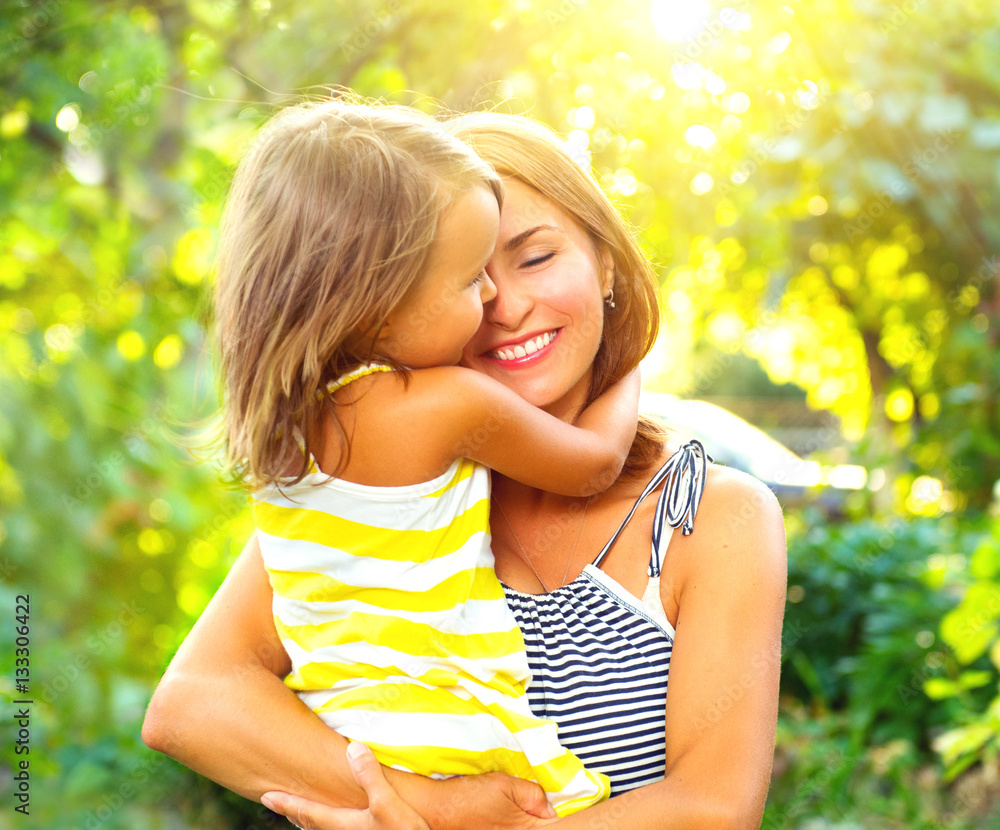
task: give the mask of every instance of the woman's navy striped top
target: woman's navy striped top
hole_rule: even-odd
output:
[[[665,770],[665,710],[669,668],[675,632],[664,612],[659,593],[660,564],[674,527],[689,535],[704,488],[707,463],[713,461],[699,441],[693,440],[681,447],[652,478],[623,522],[592,564],[587,565],[577,579],[548,594],[525,594],[504,586],[508,603],[522,631],[532,676],[528,691],[530,707],[539,717],[553,719],[558,724],[560,742],[593,770],[609,775],[613,795],[663,779]],[[600,570],[600,565],[641,502],[665,482],[655,513],[649,579],[643,598],[637,598]]]

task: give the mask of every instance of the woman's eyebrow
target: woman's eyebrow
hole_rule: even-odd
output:
[[[562,234],[562,230],[556,226],[542,224],[528,229],[520,233],[506,241],[503,246],[504,251],[507,252],[514,250],[534,234],[540,231],[550,230]]]

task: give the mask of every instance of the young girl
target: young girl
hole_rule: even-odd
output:
[[[609,782],[559,745],[555,724],[532,716],[525,693],[529,677],[523,641],[492,568],[489,528],[489,467],[532,486],[567,495],[592,496],[617,478],[635,433],[639,379],[634,372],[585,410],[573,426],[535,408],[494,380],[456,365],[496,291],[485,270],[497,237],[502,186],[492,169],[432,120],[411,110],[337,101],[286,108],[266,124],[238,169],[224,217],[215,303],[226,398],[226,432],[229,457],[252,487],[260,544],[274,593],[274,621],[294,667],[286,682],[326,723],[348,738],[366,742],[383,764],[436,777],[501,771],[539,782],[559,816],[607,798]],[[530,372],[562,334],[558,325],[497,349],[491,356]],[[612,288],[613,270],[606,254],[594,251],[603,294]]]

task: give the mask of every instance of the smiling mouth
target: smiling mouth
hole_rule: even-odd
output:
[[[536,336],[514,345],[507,345],[487,352],[487,356],[500,361],[512,361],[527,357],[540,351],[549,345],[556,337],[560,330],[556,329]]]

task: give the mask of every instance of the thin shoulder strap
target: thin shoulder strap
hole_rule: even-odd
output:
[[[326,386],[326,392],[331,395],[337,390],[362,377],[379,372],[384,372],[395,371],[395,367],[388,364],[376,362],[372,362],[364,364],[332,381],[328,382]],[[317,396],[322,397],[322,391]]]
[[[669,477],[670,481],[664,488],[657,505],[653,529],[652,552],[649,569],[651,576],[658,576],[660,569],[660,543],[663,537],[664,523],[677,527],[683,525],[683,533],[688,536],[693,530],[693,519],[703,492],[708,463],[714,461],[699,440],[693,439],[681,447],[652,477],[615,533],[609,540],[593,562],[594,566],[599,567],[642,501]]]

